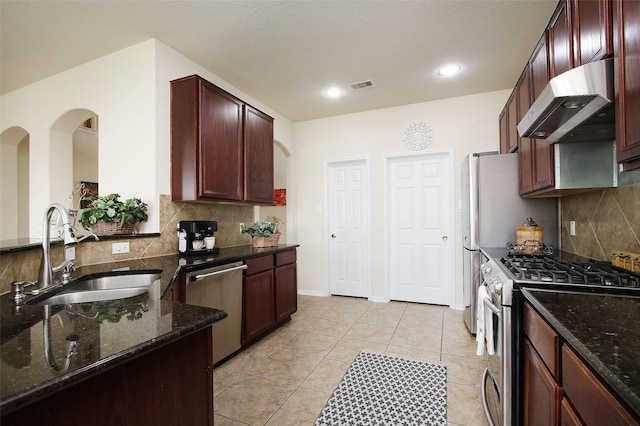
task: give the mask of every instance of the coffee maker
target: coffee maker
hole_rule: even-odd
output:
[[[177,226],[177,231],[179,243],[179,254],[190,255],[212,254],[220,250],[214,247],[215,243],[215,239],[214,234],[217,229],[217,221],[180,221]]]

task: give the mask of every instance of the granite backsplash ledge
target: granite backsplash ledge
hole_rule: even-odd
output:
[[[76,265],[80,266],[124,260],[136,259],[174,254],[178,253],[177,224],[183,220],[215,220],[218,224],[216,235],[216,247],[232,247],[251,243],[250,237],[239,233],[239,223],[253,223],[253,207],[244,205],[200,203],[172,202],[169,195],[161,194],[159,198],[160,212],[160,237],[138,237],[124,240],[130,242],[130,253],[124,254],[112,255],[112,240],[100,241],[86,240],[76,245]],[[0,294],[10,290],[12,282],[20,280],[36,281],[42,252],[40,246],[27,250],[0,253]],[[53,265],[60,263],[63,258],[63,246],[53,246],[51,252]]]
[[[561,238],[563,250],[597,260],[610,260],[613,252],[621,250],[640,253],[640,182],[623,186],[568,196],[561,199]],[[576,221],[576,236],[570,236],[570,221]]]

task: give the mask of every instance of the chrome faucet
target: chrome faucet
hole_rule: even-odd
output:
[[[65,252],[65,259],[61,264],[54,267],[51,266],[50,251],[51,238],[50,237],[50,221],[54,210],[57,210],[63,222],[63,236],[65,247],[70,244],[74,244],[78,242],[70,223],[69,215],[64,207],[61,204],[55,203],[49,206],[45,212],[43,220],[43,235],[42,244],[43,252],[40,266],[38,282],[41,290],[45,289],[53,284],[53,273],[64,269],[68,272],[73,271],[73,260],[66,258],[66,249]]]
[[[69,255],[68,246],[79,242],[87,238],[93,237],[96,241],[100,240],[98,236],[92,233],[86,235],[78,239],[75,235],[73,228],[70,223],[69,215],[62,205],[55,203],[49,206],[46,211],[43,219],[42,258],[39,271],[39,277],[37,282],[25,281],[16,281],[12,283],[14,290],[15,314],[20,314],[27,295],[31,295],[36,296],[47,291],[48,288],[53,286],[54,282],[53,278],[54,274],[63,271],[61,279],[62,285],[68,284],[72,280],[71,273],[76,270],[73,261],[76,257]],[[63,222],[64,254],[64,260],[58,265],[54,267],[51,266],[50,252],[51,239],[50,234],[50,221],[54,210],[58,211]],[[38,283],[38,288],[31,290],[25,290],[26,287],[34,286]]]

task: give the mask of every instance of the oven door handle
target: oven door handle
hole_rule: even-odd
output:
[[[490,426],[495,426],[495,423],[493,421],[488,404],[488,401],[486,392],[487,380],[493,380],[490,375],[489,369],[485,368],[482,379],[481,386],[481,397],[483,405],[483,409],[486,417]]]
[[[488,308],[494,313],[498,316],[499,320],[503,319],[502,318],[502,313],[500,309],[493,303],[492,302],[490,298],[486,297],[482,300],[486,308]]]

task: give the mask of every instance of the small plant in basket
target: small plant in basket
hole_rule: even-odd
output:
[[[280,235],[279,229],[279,225],[283,223],[278,217],[271,216],[264,220],[260,220],[251,225],[250,227],[242,226],[241,231],[244,234],[249,234],[252,238],[253,247],[270,247],[277,246]]]
[[[131,198],[123,202],[119,200],[120,194],[114,193],[93,200],[88,208],[84,209],[80,218],[80,222],[85,229],[91,230],[98,234],[123,233],[132,233],[134,227],[137,223],[148,220],[147,204],[142,202],[140,198]],[[105,232],[105,228],[112,229]],[[111,224],[106,227],[105,224]]]

